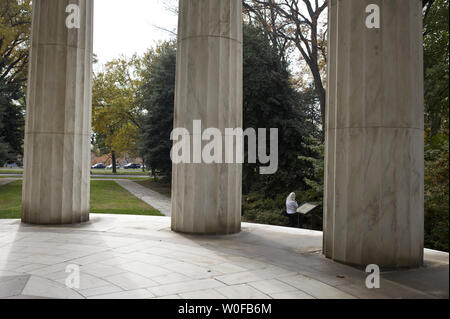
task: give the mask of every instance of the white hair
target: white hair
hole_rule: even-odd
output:
[[[286,201],[295,201],[296,196],[294,192],[293,192],[287,197]]]

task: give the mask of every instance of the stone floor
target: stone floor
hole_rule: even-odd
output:
[[[239,234],[226,237],[190,236],[170,232],[170,217],[91,215],[91,222],[77,226],[43,227],[22,225],[19,220],[0,220],[0,298],[181,298],[185,299],[262,298],[302,299],[307,298],[448,298],[449,260],[448,254],[426,250],[426,266],[422,269],[397,271],[382,273],[381,289],[366,289],[365,284],[366,273],[360,270],[333,262],[324,258],[320,251],[322,236],[320,232],[262,225],[243,224],[243,231]],[[81,281],[79,289],[68,289],[65,284],[70,273],[65,273],[69,265],[79,265]]]

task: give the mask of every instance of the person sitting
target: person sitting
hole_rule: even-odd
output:
[[[299,206],[297,202],[296,201],[296,197],[295,193],[292,193],[287,197],[286,202],[286,212],[289,218],[289,227],[294,227],[295,225],[295,217]]]

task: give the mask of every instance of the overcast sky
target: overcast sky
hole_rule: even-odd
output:
[[[100,63],[103,64],[112,59],[118,57],[122,54],[129,56],[136,52],[140,55],[149,48],[153,47],[158,41],[170,39],[172,35],[155,27],[156,26],[166,29],[175,31],[177,27],[177,16],[169,11],[165,7],[169,4],[178,3],[173,0],[96,0],[94,12],[94,52],[98,57]]]

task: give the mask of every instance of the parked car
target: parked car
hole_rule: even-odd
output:
[[[98,163],[91,167],[91,169],[105,169],[106,167],[104,164],[100,163]]]
[[[125,164],[124,169],[140,169],[141,167],[141,165],[139,164],[133,163],[131,163],[126,165]]]
[[[20,168],[18,164],[16,163],[8,163],[3,167],[8,168]]]
[[[112,169],[113,168],[113,164],[111,164],[106,167],[108,169]],[[116,165],[117,170],[118,169],[120,168],[120,164],[118,162]]]

